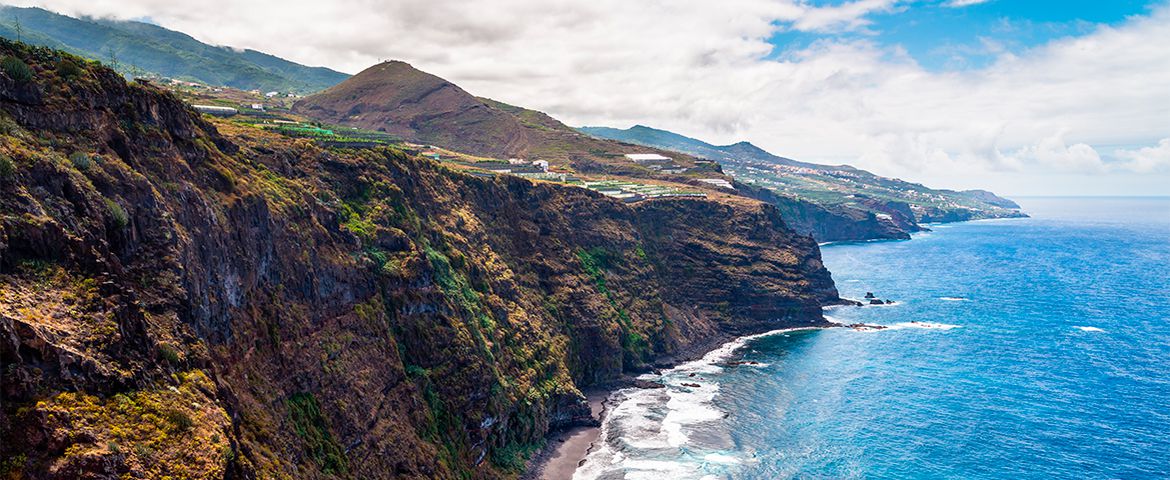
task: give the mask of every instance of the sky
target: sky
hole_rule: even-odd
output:
[[[472,93],[550,113],[570,125],[627,127],[637,124],[666,129],[721,145],[746,140],[779,155],[819,163],[846,164],[940,188],[984,188],[1008,195],[1170,195],[1170,0],[1147,1],[901,0],[339,0],[323,1],[21,0],[10,4],[42,7],[65,14],[144,20],[187,33],[207,43],[260,50],[302,63],[354,73],[381,60],[398,59],[452,81]]]

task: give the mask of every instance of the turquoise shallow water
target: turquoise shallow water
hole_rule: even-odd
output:
[[[590,456],[577,478],[765,479],[780,478],[1170,478],[1170,199],[1098,199],[1046,198],[1021,201],[1032,218],[942,225],[909,241],[823,246],[823,255],[844,297],[860,298],[868,291],[899,302],[893,306],[830,309],[826,314],[841,322],[889,325],[879,332],[836,329],[778,334],[740,342],[697,362],[662,374],[668,389],[624,392],[603,429],[604,447]],[[727,359],[755,361],[760,365],[726,366]]]

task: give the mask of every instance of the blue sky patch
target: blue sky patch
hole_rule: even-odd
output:
[[[890,11],[870,13],[865,19],[870,23],[858,29],[824,32],[800,32],[784,26],[768,41],[774,45],[771,57],[781,59],[823,40],[867,40],[883,47],[903,49],[923,67],[933,71],[960,70],[983,67],[991,63],[1002,53],[1016,53],[1064,37],[1085,35],[1101,25],[1118,25],[1131,16],[1148,14],[1155,2],[1147,0],[1075,0],[1053,1],[993,0],[966,6],[950,6],[951,0],[912,0],[901,2]],[[847,3],[840,1],[811,1],[814,6],[832,6]]]

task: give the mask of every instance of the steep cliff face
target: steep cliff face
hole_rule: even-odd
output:
[[[819,242],[854,241],[885,239],[910,239],[910,233],[923,230],[914,220],[908,206],[895,202],[881,202],[869,199],[863,200],[865,209],[839,205],[828,205],[777,194],[770,190],[737,183],[739,189],[752,197],[775,205],[789,227],[800,233],[814,237]],[[882,212],[883,217],[879,217],[875,212]]]
[[[35,478],[225,478],[491,478],[512,476],[549,429],[572,424],[588,413],[579,390],[734,336],[784,326],[824,324],[819,307],[838,298],[813,239],[789,231],[772,205],[740,198],[720,202],[676,200],[623,205],[589,191],[507,177],[477,178],[389,149],[337,151],[224,122],[209,124],[169,95],[148,85],[127,84],[111,71],[48,50],[1,43],[0,54],[23,61],[31,75],[0,72],[0,351],[3,403],[0,413],[0,466],[5,474]]]
[[[1015,202],[982,190],[959,191],[929,188],[923,185],[878,175],[846,165],[822,165],[798,161],[774,155],[748,142],[718,146],[671,132],[643,126],[635,126],[625,130],[603,127],[583,127],[580,131],[598,137],[682,152],[722,162],[727,172],[738,180],[737,189],[745,194],[777,205],[789,226],[802,233],[810,234],[822,242],[882,239],[909,239],[911,233],[924,230],[918,223],[947,222],[992,218],[1010,218],[1026,216]]]

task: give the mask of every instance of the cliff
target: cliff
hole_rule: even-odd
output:
[[[866,198],[866,204],[855,206],[815,202],[778,194],[769,189],[736,182],[737,189],[752,197],[775,205],[789,227],[799,233],[812,236],[819,242],[854,241],[889,239],[905,240],[910,238],[910,233],[924,230],[915,221],[907,205],[896,202],[883,203]]]
[[[738,180],[737,189],[747,195],[776,204],[790,226],[801,233],[811,234],[820,242],[883,239],[909,239],[911,233],[924,230],[918,223],[947,222],[992,218],[1024,217],[1018,204],[984,190],[958,191],[932,188],[899,179],[884,177],[846,165],[832,166],[801,162],[772,154],[748,142],[718,146],[671,132],[638,125],[624,130],[605,127],[583,127],[581,131],[596,137],[667,149],[719,161],[729,175]]]
[[[507,177],[475,178],[390,148],[335,150],[226,122],[209,123],[169,94],[147,84],[128,83],[108,69],[47,49],[0,42],[4,68],[0,75],[0,351],[3,404],[0,410],[0,474],[20,478],[504,478],[514,476],[548,430],[574,424],[588,414],[580,390],[710,346],[731,336],[787,326],[825,324],[819,307],[839,299],[813,240],[789,230],[774,206],[749,199],[648,201],[628,206],[583,189]]]

